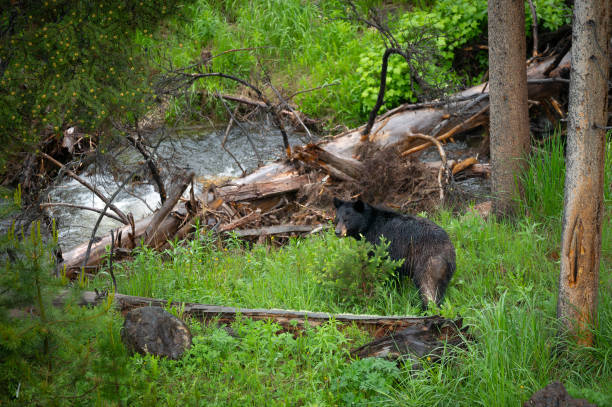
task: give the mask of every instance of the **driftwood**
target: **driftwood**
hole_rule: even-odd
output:
[[[168,198],[154,215],[150,221],[143,235],[144,244],[150,247],[152,242],[159,241],[159,228],[161,224],[168,216],[184,192],[191,182],[195,174],[192,172],[183,175],[175,185]],[[168,238],[173,236],[175,231],[172,231]],[[165,240],[160,243],[165,243]]]
[[[181,302],[171,302],[173,306],[182,311],[183,315],[205,321],[214,320],[225,324],[230,323],[240,316],[250,318],[254,320],[270,320],[279,324],[283,329],[293,332],[304,328],[306,324],[310,326],[318,326],[332,319],[343,324],[354,324],[370,333],[377,338],[411,327],[417,327],[423,329],[429,326],[442,326],[442,321],[448,321],[441,317],[435,316],[414,317],[410,316],[388,316],[341,314],[332,314],[320,312],[299,311],[276,309],[251,309]],[[133,309],[146,306],[152,306],[167,307],[167,300],[118,294],[114,294],[114,305],[124,314]],[[87,291],[82,294],[81,305],[97,305],[106,299],[93,292]],[[447,336],[451,336],[453,327],[449,324],[445,331]]]
[[[252,229],[234,230],[234,231],[238,237],[255,237],[273,235],[278,235],[292,233],[309,233],[318,230],[322,225],[295,225],[287,224],[285,225],[279,225],[260,228],[256,229]]]
[[[275,179],[268,182],[260,182],[249,184],[228,184],[219,188],[218,189],[219,196],[226,201],[248,201],[265,198],[298,190],[300,187],[309,182],[308,176],[304,175],[293,176],[293,173],[285,177]]]
[[[361,179],[364,174],[364,167],[363,163],[353,158],[340,156],[325,150],[319,146],[311,143],[303,147],[294,147],[294,158],[299,160],[311,166],[322,169],[333,177],[342,181],[356,182],[357,179]]]

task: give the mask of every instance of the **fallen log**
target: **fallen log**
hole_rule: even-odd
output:
[[[401,106],[379,117],[372,128],[368,141],[378,148],[387,148],[406,141],[406,137],[412,134],[426,134],[436,136],[440,134],[456,134],[460,131],[468,131],[483,124],[482,117],[488,106],[488,83],[483,83],[458,93],[445,100],[429,102],[421,105],[409,105]],[[528,96],[531,101],[557,95],[566,84],[554,77],[546,77],[545,70],[554,63],[556,57],[552,56],[531,64],[528,68]],[[348,157],[356,156],[361,139],[361,133],[364,127],[362,126],[337,135],[333,140],[319,145],[328,152],[341,156]],[[419,142],[407,148],[415,147],[423,141]],[[548,79],[544,83],[541,79]],[[469,117],[474,120],[468,121]]]
[[[278,309],[254,309],[231,307],[172,301],[171,305],[182,311],[183,315],[205,321],[213,320],[225,324],[231,323],[239,316],[257,320],[270,320],[276,322],[284,329],[291,332],[303,329],[306,325],[313,326],[318,326],[333,319],[342,324],[354,324],[378,338],[410,327],[417,327],[421,329],[436,322],[441,326],[442,321],[448,321],[439,316],[425,316],[421,317],[407,316],[387,316],[344,314],[333,314],[321,312],[298,311]],[[168,301],[161,299],[124,295],[116,293],[113,297],[115,307],[124,314],[133,309],[146,306],[168,307]],[[82,294],[80,305],[96,306],[107,299],[103,296],[99,296],[96,292],[86,291]],[[452,330],[450,324],[446,331],[447,336],[451,336]]]
[[[363,177],[364,171],[364,164],[356,159],[340,156],[325,150],[318,145],[312,143],[302,147],[294,147],[294,158],[299,160],[311,166],[322,169],[335,178],[344,181],[355,182]]]
[[[172,237],[183,222],[186,217],[189,216],[189,212],[182,206],[176,209],[171,216],[167,216],[159,226],[155,235],[150,243],[151,247],[159,247],[166,242],[167,238]],[[83,262],[86,256],[87,248],[89,242],[85,242],[62,254],[63,256],[63,262],[59,263],[57,268],[60,273],[64,272],[68,278],[75,278],[83,266]],[[123,238],[116,242],[115,248],[119,250],[128,251],[134,248],[139,241],[143,239],[144,233],[151,220],[152,216],[150,216],[135,222],[134,230],[128,225],[120,228],[116,231],[116,235],[125,236],[133,234],[133,239],[129,239]],[[106,254],[107,249],[111,244],[111,237],[109,233],[92,244],[88,261],[85,267],[88,271],[96,270]]]
[[[300,187],[309,182],[308,175],[296,175],[290,174],[290,175],[267,182],[257,182],[250,184],[227,184],[218,188],[217,191],[220,197],[227,202],[250,201],[265,198],[298,190]]]
[[[284,225],[279,225],[253,229],[234,230],[237,236],[242,238],[245,237],[254,237],[285,234],[292,233],[309,233],[314,231],[321,227],[321,225],[298,225],[286,224]]]
[[[169,196],[157,212],[156,211],[146,228],[142,238],[146,246],[151,246],[152,242],[156,241],[159,242],[160,226],[162,222],[166,219],[181,197],[183,193],[187,188],[191,182],[194,176],[194,172],[188,172],[190,173],[183,174],[175,185]],[[172,238],[176,231],[168,236],[164,236],[167,238]],[[162,243],[166,243],[164,238]]]

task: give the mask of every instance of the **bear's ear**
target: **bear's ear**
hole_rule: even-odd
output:
[[[354,201],[353,208],[358,212],[363,212],[365,208],[365,204],[360,200],[362,199],[358,199],[355,203]]]
[[[335,208],[339,208],[344,202],[336,197],[334,197],[333,200],[333,204]]]

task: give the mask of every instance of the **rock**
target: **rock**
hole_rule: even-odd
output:
[[[563,385],[559,382],[554,382],[533,394],[530,400],[526,401],[523,405],[523,407],[598,407],[594,404],[590,403],[586,400],[582,399],[574,399],[569,395]]]
[[[192,336],[186,324],[182,321],[160,307],[143,307],[129,311],[126,315],[121,335],[122,339],[128,350],[142,354],[151,354],[160,356],[164,356],[171,359],[179,359],[182,355],[192,344]]]

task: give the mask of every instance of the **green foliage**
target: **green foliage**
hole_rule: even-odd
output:
[[[404,38],[408,41],[413,41],[417,38],[421,38],[423,30],[430,30],[436,37],[432,39],[433,48],[437,50],[437,55],[429,55],[431,59],[419,68],[424,79],[431,84],[444,85],[446,88],[473,81],[466,73],[456,72],[457,59],[456,51],[487,33],[487,0],[438,0],[431,7],[408,11],[400,17],[395,29],[397,38]],[[415,102],[422,91],[410,78],[410,73],[406,61],[400,57],[389,58],[385,99],[381,112],[406,102]],[[358,70],[359,80],[357,87],[362,112],[368,112],[376,103],[380,81],[381,60],[383,52],[382,48],[372,46],[361,54]],[[566,9],[563,0],[546,0],[535,2],[540,27],[552,31],[570,22],[570,14]],[[476,60],[480,70],[485,71],[488,65],[488,54],[483,50],[476,53]],[[531,35],[531,13],[526,2],[526,24],[527,36]],[[416,44],[422,47],[425,44]]]
[[[368,358],[355,361],[344,368],[341,374],[332,385],[331,389],[345,405],[359,405],[367,403],[381,403],[387,400],[394,384],[401,376],[401,372],[396,363],[377,358]]]
[[[146,56],[142,48],[133,44],[134,31],[150,37],[159,21],[176,11],[176,2],[154,0],[138,1],[71,2],[64,0],[50,0],[43,2],[12,2],[0,11],[0,105],[0,159],[4,160],[7,154],[36,148],[42,137],[54,135],[58,138],[67,126],[76,125],[87,133],[107,127],[109,116],[141,115],[151,105],[152,97]],[[5,162],[0,161],[0,171],[4,169]]]
[[[330,290],[338,298],[339,302],[348,305],[366,304],[385,290],[385,286],[391,282],[394,272],[403,262],[391,260],[388,255],[389,242],[385,241],[375,246],[364,240],[346,239],[347,243],[331,238],[329,242],[330,256],[324,259],[323,267],[317,271],[320,275],[318,282],[325,288]]]

